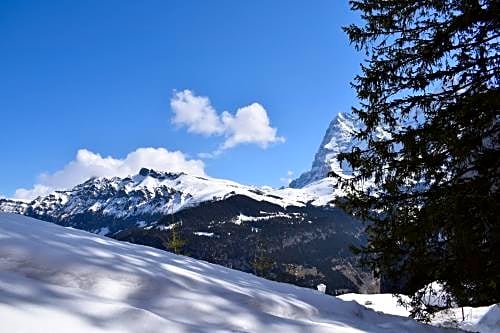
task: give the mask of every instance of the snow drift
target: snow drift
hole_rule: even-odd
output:
[[[239,332],[375,332],[455,332],[422,324],[407,318],[379,313],[353,302],[348,302],[311,290],[265,280],[251,275],[193,259],[142,246],[135,245],[9,213],[0,213],[0,320],[4,332]]]

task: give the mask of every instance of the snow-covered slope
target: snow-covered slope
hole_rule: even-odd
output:
[[[351,172],[347,165],[341,165],[337,159],[338,154],[342,152],[349,152],[356,144],[354,136],[358,130],[360,125],[351,114],[344,113],[339,113],[331,122],[316,154],[310,170],[302,174],[290,183],[290,187],[295,188],[302,188],[316,181],[326,178],[332,172],[339,176],[349,176]]]
[[[310,290],[265,280],[248,274],[146,247],[127,243],[13,214],[0,213],[0,321],[4,332],[74,332],[284,332],[288,333],[299,332],[381,332],[455,332],[421,324],[407,318],[378,313],[353,302],[348,302]]]
[[[279,190],[266,187],[247,186],[227,180],[196,176],[180,173],[157,172],[149,169],[141,169],[138,174],[124,178],[92,178],[70,190],[62,191],[57,191],[47,196],[38,198],[29,203],[0,199],[0,211],[20,213],[35,216],[47,216],[58,221],[62,221],[78,214],[91,213],[120,218],[149,215],[165,215],[209,201],[219,201],[235,195],[243,195],[258,201],[264,201],[284,207],[291,206],[304,206],[308,203],[314,205],[326,205],[332,200],[336,190],[336,182],[332,179],[323,179],[302,189],[283,189]]]
[[[363,294],[349,293],[338,296],[341,299],[347,301],[354,301],[358,303],[374,310],[393,315],[404,316],[406,317],[410,315],[409,309],[398,303],[398,299],[395,295],[387,293],[381,294]],[[402,295],[404,301],[408,301],[409,297]]]
[[[432,319],[431,323],[436,326],[459,328],[466,331],[484,333],[495,333],[500,332],[500,304],[475,308],[471,307],[464,307],[462,316],[462,308],[452,308],[438,312]],[[379,312],[389,314],[401,316],[410,316],[410,311],[399,303],[397,297],[391,294],[374,294],[370,295],[364,294],[355,294],[349,293],[337,297],[346,301],[355,301],[360,304]],[[406,301],[410,300],[408,296],[402,295],[401,297]]]

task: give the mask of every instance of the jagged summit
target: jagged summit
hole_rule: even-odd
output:
[[[354,134],[359,130],[359,124],[351,114],[345,113],[339,113],[331,122],[316,154],[310,170],[302,174],[290,183],[290,188],[302,188],[314,182],[325,178],[332,172],[339,176],[350,175],[350,170],[347,165],[342,165],[338,162],[337,157],[340,152],[350,151],[355,144]]]
[[[145,177],[149,176],[153,178],[160,179],[160,180],[168,178],[173,179],[175,179],[183,175],[187,174],[183,172],[175,172],[177,173],[169,172],[161,172],[151,169],[145,168],[141,168],[138,174],[139,175]]]

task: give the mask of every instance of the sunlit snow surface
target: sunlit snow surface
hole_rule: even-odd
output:
[[[251,275],[193,259],[142,246],[117,241],[104,237],[9,213],[0,213],[0,320],[2,332],[73,332],[287,332],[454,332],[424,325],[407,318],[378,313],[353,302],[348,302],[311,290],[265,280]]]
[[[463,307],[463,318],[462,315],[462,308],[452,308],[438,312],[432,319],[431,323],[436,326],[455,327],[471,332],[490,333],[496,333],[500,332],[500,305],[492,305],[489,306],[475,308],[469,307]],[[388,314],[403,316],[407,316],[410,314],[409,310],[399,304],[397,298],[391,294],[376,294],[372,295],[354,294],[352,293],[339,296],[339,298],[348,301],[355,301],[373,310]],[[406,302],[409,298],[403,295],[403,298]]]

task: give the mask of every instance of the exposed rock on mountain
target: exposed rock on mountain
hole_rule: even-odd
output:
[[[295,188],[302,188],[314,182],[325,178],[330,175],[341,176],[339,177],[351,175],[351,171],[348,165],[342,165],[338,162],[337,157],[340,152],[351,151],[356,144],[354,137],[359,128],[359,124],[352,115],[344,113],[339,113],[331,122],[316,154],[310,170],[302,174],[290,183],[290,187]]]

